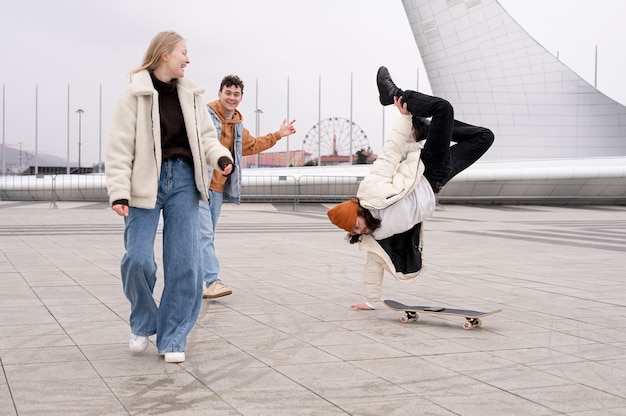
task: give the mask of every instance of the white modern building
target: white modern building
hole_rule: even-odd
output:
[[[402,0],[434,94],[447,99],[455,107],[455,118],[473,124],[489,127],[497,137],[494,146],[485,156],[485,160],[606,157],[626,156],[626,107],[604,95],[580,77],[537,42],[516,22],[496,0]]]
[[[530,36],[506,11],[496,0],[402,0],[434,94],[447,99],[454,106],[456,119],[490,128],[496,136],[495,144],[478,163],[452,180],[445,188],[441,196],[453,200],[472,200],[586,203],[626,203],[626,107],[604,95],[565,65]]]

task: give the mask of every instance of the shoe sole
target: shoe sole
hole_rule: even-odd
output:
[[[227,296],[232,294],[232,291],[228,291],[215,295],[203,295],[203,298],[206,299],[213,299],[222,297]]]
[[[185,354],[186,353],[183,352],[179,353],[165,353],[164,360],[165,358],[165,362],[170,363],[181,363],[185,361]]]

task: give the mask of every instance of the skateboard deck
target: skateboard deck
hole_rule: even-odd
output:
[[[503,309],[498,309],[488,312],[483,312],[471,310],[447,308],[443,307],[423,306],[416,306],[408,305],[392,300],[384,300],[384,304],[390,309],[405,312],[406,316],[401,318],[401,323],[406,323],[412,320],[419,320],[419,313],[422,313],[434,315],[443,315],[463,317],[465,320],[463,327],[466,329],[471,329],[482,326],[482,322],[481,318],[501,312]]]

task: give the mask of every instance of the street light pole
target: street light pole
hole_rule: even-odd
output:
[[[260,116],[263,112],[262,110],[258,108],[258,102],[257,104],[257,108],[254,112],[256,113],[256,124],[255,133],[256,137],[259,137],[260,131]],[[260,157],[259,153],[257,153],[255,159],[256,163],[256,167],[259,168],[260,166]]]
[[[260,116],[263,112],[260,108],[259,110],[258,101],[258,79],[256,79],[256,95],[255,100],[256,100],[255,104],[256,122],[256,126],[255,133],[256,137],[258,137],[260,133]],[[256,168],[260,168],[260,157],[258,153],[257,153],[255,157],[256,164]]]
[[[82,123],[82,112],[83,114],[85,110],[79,109],[75,111],[77,112],[79,116],[79,121],[78,142],[78,172],[80,175],[81,163],[81,143]]]

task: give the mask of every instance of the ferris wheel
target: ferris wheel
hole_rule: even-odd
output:
[[[367,137],[363,130],[356,124],[347,119],[339,117],[333,117],[322,120],[311,128],[305,136],[303,144],[303,150],[311,154],[313,159],[323,156],[331,155],[336,156],[341,155],[345,156],[354,155],[357,151],[369,149],[369,142]]]

